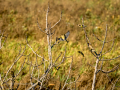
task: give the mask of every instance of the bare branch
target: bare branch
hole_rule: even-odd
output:
[[[38,65],[34,65],[30,63],[32,62],[29,62],[29,57],[30,53],[26,56],[28,56],[28,61],[25,63],[32,66],[37,67],[42,65],[44,61],[42,59],[42,62]],[[40,47],[34,52],[36,53],[40,48]]]
[[[39,79],[39,80],[37,80],[37,82],[34,85],[31,85],[31,87],[28,90],[32,89],[34,87],[39,84],[38,83],[41,83],[40,89],[43,86],[43,83],[46,80],[46,77],[50,71],[55,66],[52,64],[51,41],[52,40],[52,35],[55,33],[55,29],[54,32],[51,32],[51,29],[58,23],[60,22],[61,18],[60,19],[55,25],[53,25],[51,28],[50,24],[48,25],[48,12],[49,12],[49,5],[46,13],[46,29],[45,31],[47,35],[47,41],[48,41],[48,55],[49,55],[49,61],[44,59],[44,57],[42,57],[36,54],[36,52],[34,52],[34,50],[31,48],[31,46],[28,44],[28,41],[27,41],[27,44],[31,49],[33,51],[33,53],[35,53],[36,54],[36,57],[38,56],[38,57],[41,57],[43,59],[43,63],[44,63],[44,71],[45,73]],[[45,61],[47,61],[50,63],[46,71],[45,71]],[[37,68],[38,68],[38,64],[37,64]],[[56,61],[57,61],[57,58]],[[27,39],[26,39],[27,40]]]
[[[20,86],[20,80],[16,88],[16,90],[18,90],[19,84]],[[15,84],[16,84],[16,83],[15,82]]]
[[[88,84],[85,89],[86,90],[87,90],[88,86]]]
[[[103,62],[104,61],[102,61],[100,69],[99,68],[97,72],[96,73],[96,74],[100,71],[102,70]]]
[[[78,75],[77,79],[75,81],[65,84],[67,85],[68,84],[72,84],[78,82],[82,82],[80,81],[76,81],[79,79],[80,75]]]
[[[59,21],[54,24],[51,28],[52,28],[58,24],[61,20],[62,16],[62,11],[61,14]]]
[[[42,82],[43,79],[44,81],[44,79],[52,68],[54,66],[51,66],[47,68],[47,72],[44,74],[42,75],[44,76],[40,76],[42,77],[38,80],[36,80],[38,81],[27,89],[28,90],[29,90],[36,86],[37,85],[39,85],[37,84]]]
[[[48,28],[48,18],[49,6],[48,7],[46,14],[46,30],[47,36],[48,48],[48,53],[49,59],[50,63],[49,61],[49,67],[51,65],[52,67],[52,58],[51,45],[51,33],[50,28],[51,28],[50,24]]]
[[[40,69],[39,71],[38,65],[37,56],[36,54],[36,62],[38,73],[38,80],[40,78],[39,73]]]
[[[31,73],[30,71],[30,75],[31,79],[30,77],[31,86],[35,85],[32,83],[33,76],[33,72],[35,68],[34,65]],[[34,90],[34,87],[31,88]],[[31,62],[32,64],[32,61]],[[30,67],[31,67],[31,66],[30,65]]]
[[[4,83],[5,79],[7,76],[9,72],[18,60],[22,57],[24,52],[25,52],[26,48],[26,45],[22,53],[14,62],[8,70],[3,80]]]
[[[54,66],[59,66],[60,65],[65,61],[66,57],[65,58],[66,52],[66,47],[65,50],[64,55],[60,63],[54,63]],[[56,61],[55,60],[55,62],[56,62]]]
[[[99,59],[97,59],[96,62],[94,74],[92,86],[92,90],[95,90],[96,78],[97,72],[98,68],[97,70],[98,67]]]
[[[99,54],[101,54],[103,50],[106,39],[107,35],[107,26],[106,24],[106,28],[105,37],[103,43],[103,45]]]
[[[112,49],[114,45],[114,40],[113,38],[113,42],[111,47],[110,50],[109,50],[106,52],[101,55],[104,55],[112,50]]]
[[[67,83],[67,81],[69,77],[71,70],[73,60],[73,56],[72,55],[72,60],[70,66],[69,72],[67,78],[63,87],[62,90],[64,90],[65,87]]]
[[[51,47],[52,49],[54,45],[56,45],[56,41]]]
[[[44,63],[42,62],[38,65],[34,65],[32,64],[31,66],[37,67],[42,65]],[[28,66],[29,65],[31,65],[29,63],[31,62],[28,63],[27,61]]]
[[[52,33],[51,31],[51,35],[54,35],[56,30],[55,29]]]
[[[116,84],[120,78],[120,76],[119,76],[116,81],[113,85],[113,86],[112,90],[114,90]]]
[[[99,61],[107,61],[114,60],[120,57],[120,55],[116,57],[111,59],[102,59]]]
[[[43,57],[43,63],[44,63],[44,73],[45,73],[45,62]],[[43,56],[44,57],[44,56]]]
[[[99,41],[103,42],[105,41],[100,40],[93,32],[93,36]],[[114,38],[114,39],[107,41],[104,43],[108,43],[118,38]]]
[[[32,86],[27,89],[28,90],[30,90],[37,85],[38,85],[39,82],[36,82],[36,83],[32,85]]]
[[[88,65],[94,68],[96,67],[92,65],[88,63],[87,62]]]
[[[25,58],[23,63],[19,71],[18,72],[15,76],[15,78],[19,75],[23,68],[23,66],[25,62],[25,59],[27,58]]]
[[[16,75],[15,74],[15,79],[17,77],[22,70],[25,62],[26,58],[25,58],[23,63],[20,69]]]
[[[5,90],[4,89],[2,78],[0,73],[0,78],[1,86],[0,84],[1,90]]]
[[[107,73],[106,75],[110,83],[113,84],[109,76],[108,75]]]
[[[37,19],[37,23],[40,30],[44,33],[47,33],[41,29],[38,22],[38,17]]]
[[[112,69],[113,70],[108,71],[100,70],[104,73],[109,73],[113,72],[118,69],[120,64],[119,64]]]
[[[85,27],[83,27],[83,28],[85,35],[87,44],[90,52],[97,58],[99,57],[96,55],[98,55],[93,47],[92,47],[88,37],[86,32]],[[82,25],[84,26],[84,22],[83,17],[82,20]]]
[[[42,58],[43,60],[43,57],[37,54],[29,44],[28,43],[27,37],[26,35],[26,40],[27,44],[33,52],[35,55],[36,53],[38,57]],[[44,60],[49,62],[49,60],[44,59]]]
[[[58,59],[59,59],[62,54],[61,52],[58,57],[56,59],[54,63],[56,63]],[[65,54],[64,55],[65,57]]]
[[[46,14],[46,32],[48,35],[48,16],[49,8],[49,4],[48,7]]]

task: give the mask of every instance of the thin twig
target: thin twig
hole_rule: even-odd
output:
[[[101,55],[104,55],[112,50],[112,49],[114,45],[114,39],[111,47],[110,50],[109,50],[106,52]]]
[[[107,26],[106,24],[106,28],[105,37],[103,43],[101,50],[99,54],[101,54],[103,50],[105,43],[107,35]]]
[[[83,28],[85,35],[86,41],[90,52],[97,58],[98,56],[95,55],[97,54],[94,48],[92,47],[88,37],[86,32],[85,27],[83,27]],[[84,26],[84,22],[83,17],[82,20],[82,25]]]
[[[58,24],[61,20],[62,16],[62,11],[61,14],[59,21],[54,24],[51,28],[52,28]]]
[[[109,74],[105,74],[107,77],[110,83],[113,84],[109,76],[107,75]]]
[[[40,78],[39,73],[40,69],[39,71],[38,65],[37,54],[36,56],[36,62],[38,73],[38,80]]]
[[[9,72],[18,60],[22,57],[24,52],[25,52],[26,48],[26,45],[22,53],[14,62],[8,70],[3,80],[4,83],[5,79],[7,76]]]
[[[82,82],[80,81],[76,81],[79,79],[80,75],[78,75],[77,79],[75,81],[65,84],[67,85],[68,84],[72,84],[78,82]]]
[[[97,72],[96,73],[96,74],[100,71],[102,71],[103,63],[103,61],[102,61],[100,69],[99,68]]]
[[[69,72],[66,80],[62,89],[63,90],[64,90],[65,87],[67,83],[71,70],[72,67],[73,57],[72,55],[72,60],[70,66]]]
[[[99,61],[107,61],[114,60],[120,57],[120,55],[116,57],[111,59],[102,59]]]
[[[108,71],[100,70],[104,73],[109,73],[113,72],[119,68],[120,64],[119,64],[112,69],[113,70]]]
[[[26,41],[29,48],[30,46],[30,48],[35,55],[36,53],[38,57],[42,58],[43,60],[43,57],[37,54],[29,44],[28,45],[27,35],[26,37]],[[44,59],[46,61],[50,61],[45,59]]]
[[[56,30],[55,29],[52,33],[51,31],[51,35],[54,35]]]
[[[41,29],[38,22],[38,17],[37,19],[37,23],[40,30],[44,33],[47,33]]]
[[[23,68],[26,58],[25,58],[23,63],[20,69],[16,75],[15,74],[15,78],[19,75]]]
[[[116,84],[120,78],[120,76],[119,76],[113,86],[112,90],[114,90]]]
[[[93,36],[99,41],[103,42],[105,41],[100,40],[93,32]],[[114,38],[114,39],[107,41],[104,43],[108,43],[118,38]]]

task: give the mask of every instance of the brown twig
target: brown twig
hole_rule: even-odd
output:
[[[73,59],[73,55],[72,57],[72,60],[70,66],[68,75],[63,87],[62,90],[64,90],[65,87],[69,78],[72,66]]]
[[[3,82],[4,82],[8,74],[17,61],[22,57],[24,52],[25,52],[26,48],[26,45],[22,53],[21,52],[21,55],[19,51],[20,56],[16,58],[14,62],[8,70],[3,80]],[[20,51],[21,51],[21,50],[20,49]]]

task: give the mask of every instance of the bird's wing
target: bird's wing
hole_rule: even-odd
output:
[[[69,30],[65,35],[64,33],[65,41],[67,39],[70,33]]]

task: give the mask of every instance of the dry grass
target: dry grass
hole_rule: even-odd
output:
[[[49,20],[47,21],[51,23],[52,26],[56,21],[58,21],[60,17],[60,13],[62,10],[63,14],[62,21],[54,28],[57,32],[56,33],[52,38],[53,38],[53,42],[55,41],[55,37],[65,33],[70,30],[70,35],[68,39],[69,43],[67,44],[63,42],[53,48],[53,56],[56,56],[59,53],[64,51],[65,44],[67,47],[67,54],[68,56],[73,55],[74,57],[72,76],[75,77],[79,74],[81,74],[80,80],[82,81],[77,85],[81,90],[86,87],[88,86],[88,90],[90,90],[92,81],[93,73],[94,69],[87,64],[88,62],[92,65],[96,64],[95,63],[95,59],[89,51],[88,52],[87,46],[85,40],[84,31],[78,27],[78,24],[81,24],[81,19],[83,16],[85,23],[87,27],[87,32],[89,35],[90,39],[97,51],[100,51],[101,47],[99,46],[103,45],[99,42],[96,43],[97,40],[93,37],[92,33],[94,32],[98,37],[102,39],[104,38],[105,28],[106,24],[108,24],[108,33],[107,40],[111,40],[111,38],[116,38],[114,47],[115,46],[111,52],[104,57],[107,58],[111,58],[120,55],[119,49],[120,43],[119,44],[120,37],[119,39],[120,27],[120,0],[101,0],[97,1],[93,0],[83,0],[82,2],[79,0],[49,0],[51,1],[45,0],[35,0],[37,1],[31,0],[0,0],[0,28],[1,30],[5,30],[5,34],[8,34],[8,38],[6,43],[4,47],[0,52],[1,56],[0,62],[4,61],[5,63],[0,66],[0,72],[2,73],[6,73],[5,71],[7,70],[17,54],[19,49],[19,47],[18,43],[22,43],[22,48],[26,44],[25,41],[25,35],[28,35],[28,40],[29,40],[32,47],[36,50],[40,45],[40,52],[37,53],[46,57],[47,57],[47,51],[46,38],[44,34],[39,29],[37,25],[37,18],[42,29],[45,30],[45,18],[46,10],[48,6],[48,1],[50,5],[50,7]],[[111,85],[111,84],[107,78],[104,74],[99,74],[97,80],[96,89],[101,90],[103,90],[104,86],[105,85],[106,85],[108,90]],[[106,63],[104,61],[104,68],[105,70],[109,70],[115,66],[115,65],[120,62],[116,60],[117,61],[110,61]],[[115,77],[119,77],[120,73],[119,70],[115,72],[117,73],[113,73],[109,75],[113,81],[114,83]],[[26,67],[21,75],[22,76],[23,75],[25,82],[30,81],[26,78],[28,74],[27,69]],[[20,67],[20,66],[23,61],[24,57],[23,57],[14,69]],[[109,50],[111,43],[109,43],[109,44],[105,46],[105,50]],[[69,64],[69,60],[62,66],[66,66],[66,70],[70,67],[66,64]],[[83,56],[78,53],[79,50],[83,52],[85,56],[86,57],[81,57]],[[31,60],[35,60],[35,55],[31,54]],[[56,79],[49,81],[56,83],[58,78],[54,78]],[[28,54],[28,52],[32,52],[27,48],[26,54]],[[59,73],[55,75],[60,75]],[[23,89],[22,85],[21,88]],[[62,49],[59,48],[62,47]],[[55,52],[58,51],[57,53]]]

